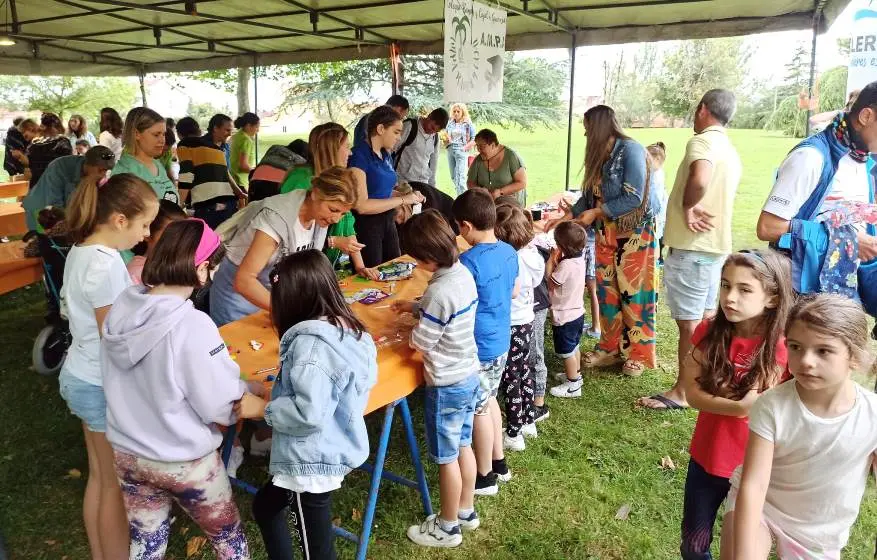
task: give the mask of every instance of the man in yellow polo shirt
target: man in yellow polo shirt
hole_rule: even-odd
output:
[[[699,322],[715,315],[722,268],[725,258],[732,250],[732,220],[734,200],[742,173],[742,166],[737,152],[727,134],[726,127],[736,110],[736,99],[732,92],[720,89],[707,91],[698,105],[694,117],[694,137],[688,142],[685,155],[678,169],[672,193],[669,198],[664,243],[670,249],[664,264],[664,298],[679,329],[678,356],[680,371],[682,361],[691,349],[690,340]],[[651,409],[687,408],[687,400],[677,375],[677,381],[668,392],[638,399],[641,405]]]

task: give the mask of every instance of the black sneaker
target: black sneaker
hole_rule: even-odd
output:
[[[492,461],[492,471],[495,475],[498,482],[506,482],[510,481],[512,476],[511,472],[506,463],[505,457],[501,459]]]
[[[545,405],[540,406],[534,405],[535,414],[534,421],[536,422],[540,422],[544,420],[549,418],[550,414],[548,407]]]
[[[496,495],[498,493],[497,474],[491,472],[486,475],[481,475],[479,472],[476,476],[475,489],[474,491],[475,495],[488,496]]]

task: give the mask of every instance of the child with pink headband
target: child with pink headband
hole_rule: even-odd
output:
[[[167,544],[171,504],[175,500],[208,536],[219,559],[244,559],[250,557],[239,513],[217,448],[223,439],[216,425],[229,425],[236,422],[235,406],[239,406],[241,417],[255,416],[265,406],[262,399],[249,392],[210,317],[194,308],[189,298],[194,289],[202,287],[225,254],[218,235],[200,219],[173,221],[154,247],[142,273],[143,285],[130,287],[119,296],[102,327],[101,359],[107,403],[107,437],[114,449],[116,472],[121,483],[130,529],[132,558],[163,559]],[[261,395],[261,386],[252,389]]]

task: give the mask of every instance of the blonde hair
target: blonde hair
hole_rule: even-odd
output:
[[[166,122],[163,117],[153,110],[146,107],[137,107],[130,110],[126,115],[123,132],[123,144],[125,152],[134,155],[136,152],[136,134],[144,132],[156,124]]]
[[[337,202],[343,205],[352,207],[356,205],[358,201],[358,192],[353,170],[337,166],[332,166],[313,178],[311,182],[311,193],[318,199],[322,201],[332,201]]]
[[[314,142],[310,147],[313,160],[313,172],[314,176],[320,175],[323,171],[336,166],[346,167],[347,162],[342,162],[336,161],[339,149],[343,141],[349,137],[348,132],[343,128],[336,128],[332,127],[324,130],[318,134]]]
[[[458,108],[461,109],[462,121],[471,121],[467,106],[463,103],[455,103],[451,105],[451,115],[453,119],[453,111]]]
[[[530,243],[535,236],[532,218],[530,214],[519,207],[511,204],[499,204],[496,209],[497,219],[494,229],[496,237],[512,246],[516,251],[522,249]]]
[[[663,167],[666,159],[666,145],[660,141],[646,147],[650,165],[653,170],[660,169]]]
[[[75,243],[81,242],[95,231],[97,226],[106,223],[113,214],[119,213],[130,219],[144,212],[150,202],[158,202],[155,192],[145,181],[132,174],[123,173],[112,177],[100,186],[96,178],[86,177],[80,182],[67,206],[65,222],[69,229],[71,240]]]

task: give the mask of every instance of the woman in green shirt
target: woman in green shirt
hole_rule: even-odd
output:
[[[246,191],[249,185],[249,173],[257,164],[254,138],[258,133],[260,125],[260,118],[252,112],[246,112],[234,121],[234,125],[238,130],[231,136],[230,151],[230,169],[235,180],[240,188]]]
[[[349,137],[348,133],[341,125],[330,123],[335,126],[320,125],[323,129],[309,142],[309,147],[312,163],[293,167],[288,173],[281,186],[281,194],[296,190],[311,188],[311,181],[314,176],[318,176],[326,169],[336,166],[345,167],[350,154]],[[373,280],[379,279],[377,269],[365,267],[360,251],[365,246],[357,241],[353,215],[348,210],[337,224],[330,224],[327,235],[327,246],[324,251],[332,263],[336,264],[342,253],[348,254],[354,269],[360,275]]]
[[[147,107],[138,107],[130,110],[126,116],[123,134],[124,151],[113,169],[112,174],[130,173],[146,181],[153,189],[160,200],[168,200],[180,205],[180,198],[177,188],[169,177],[165,168],[158,159],[164,152],[166,127],[165,118]]]
[[[468,188],[481,187],[487,189],[492,195],[496,199],[502,196],[514,196],[522,207],[526,207],[526,198],[527,176],[526,170],[519,156],[512,150],[499,143],[494,131],[487,129],[483,129],[475,135],[475,145],[479,155],[472,163],[469,169],[467,183]]]

